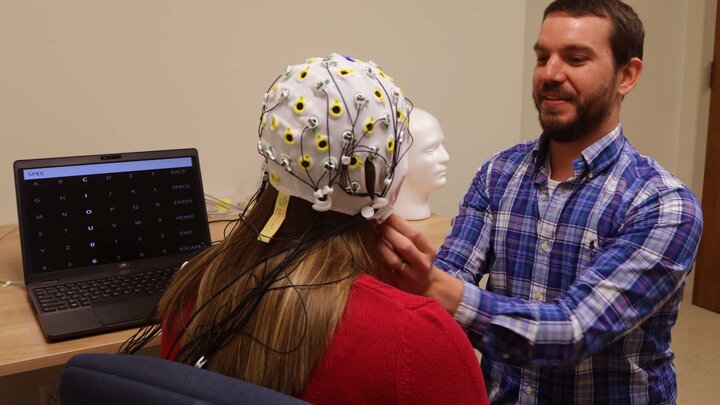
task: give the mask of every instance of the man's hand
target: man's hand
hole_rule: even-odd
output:
[[[427,237],[418,229],[396,215],[391,215],[380,227],[382,237],[378,246],[388,272],[387,277],[389,282],[396,287],[410,293],[426,296],[437,300],[450,314],[454,313],[461,301],[464,287],[462,281],[451,276],[433,265],[433,261],[435,257],[435,248]]]

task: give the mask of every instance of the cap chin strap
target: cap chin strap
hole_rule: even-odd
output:
[[[290,198],[290,197],[286,192],[279,191],[276,198],[275,208],[273,213],[258,236],[258,240],[265,243],[269,243],[280,228],[285,219]]]

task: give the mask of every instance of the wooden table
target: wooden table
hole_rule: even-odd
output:
[[[14,284],[5,288],[0,287],[0,310],[4,317],[0,325],[0,377],[32,370],[63,364],[71,357],[79,353],[92,352],[115,353],[123,342],[131,336],[137,329],[130,329],[54,343],[47,343],[35,316],[24,287]],[[23,281],[23,277],[19,236],[17,229],[0,240],[0,280]],[[417,226],[437,245],[441,243],[450,225],[450,220],[434,214],[430,219],[411,222]],[[214,240],[222,238],[224,223],[213,223],[210,228]],[[0,236],[16,227],[12,226],[0,226]],[[159,346],[159,339],[155,339],[149,346]]]

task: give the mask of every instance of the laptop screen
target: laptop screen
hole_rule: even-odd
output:
[[[207,220],[197,152],[193,149],[182,150],[44,159],[15,162],[15,172],[25,274],[39,274],[119,263],[163,257],[192,252],[206,247],[209,242]]]

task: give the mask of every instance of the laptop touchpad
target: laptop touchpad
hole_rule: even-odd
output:
[[[144,320],[150,317],[156,311],[156,305],[159,300],[160,295],[154,295],[130,299],[113,303],[98,305],[93,307],[94,312],[103,325],[110,325],[124,322]]]

